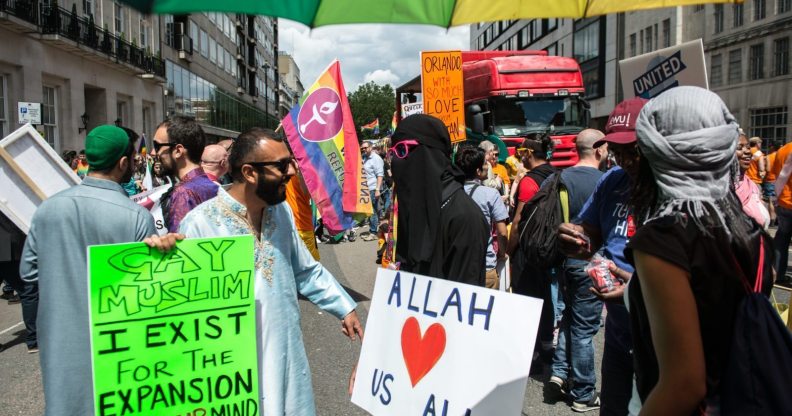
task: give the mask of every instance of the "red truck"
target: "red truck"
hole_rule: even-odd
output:
[[[546,51],[462,51],[466,118],[466,125],[477,135],[495,135],[507,145],[511,155],[529,133],[545,132],[551,135],[556,146],[551,163],[558,167],[574,166],[578,159],[574,144],[574,137],[589,123],[589,106],[583,97],[585,92],[580,67],[574,59],[566,57],[548,56]],[[414,95],[420,92],[420,76],[396,89],[397,109],[401,120],[401,105],[404,101],[403,94]]]

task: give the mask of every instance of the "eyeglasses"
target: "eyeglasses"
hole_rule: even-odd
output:
[[[178,145],[180,143],[172,142],[159,142],[153,141],[153,147],[155,151],[159,152],[161,148],[165,147],[174,146]]]
[[[392,152],[397,158],[402,159],[406,158],[410,152],[411,149],[421,144],[415,140],[404,140],[394,145],[388,152]]]
[[[242,164],[245,164],[256,167],[275,166],[280,172],[284,174],[288,173],[289,166],[296,162],[293,157],[288,158],[276,161],[256,162],[247,162]]]

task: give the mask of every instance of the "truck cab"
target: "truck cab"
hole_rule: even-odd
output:
[[[573,166],[578,160],[574,142],[575,136],[589,124],[589,106],[583,97],[584,91],[582,76],[579,66],[573,58],[548,56],[546,51],[472,51],[462,53],[463,63],[466,123],[469,128],[476,133],[498,136],[507,146],[511,155],[527,135],[533,133],[547,133],[554,139],[554,152],[551,162],[555,167]]]

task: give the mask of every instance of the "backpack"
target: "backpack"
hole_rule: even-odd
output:
[[[759,267],[753,288],[737,263],[737,269],[740,273],[747,293],[738,307],[731,346],[729,361],[723,374],[720,387],[721,415],[791,415],[792,411],[789,402],[789,377],[792,372],[792,335],[767,298],[761,292],[764,261],[764,243],[760,238]]]
[[[519,249],[522,253],[524,263],[536,269],[547,269],[558,265],[562,261],[564,256],[559,249],[557,241],[558,228],[561,223],[569,221],[569,200],[567,190],[562,181],[560,172],[557,172],[553,178],[547,183],[524,205],[521,215],[521,219],[518,225],[519,237]]]

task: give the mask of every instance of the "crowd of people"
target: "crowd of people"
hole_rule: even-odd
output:
[[[361,224],[363,241],[379,240],[377,263],[393,248],[391,267],[433,277],[544,299],[531,372],[543,377],[545,402],[567,402],[576,413],[597,410],[602,414],[727,414],[742,405],[731,391],[735,384],[733,338],[751,288],[766,298],[775,283],[787,283],[787,252],[792,233],[792,143],[765,157],[757,140],[747,138],[716,94],[696,87],[677,87],[651,100],[632,98],[616,105],[603,132],[588,128],[576,135],[577,164],[562,170],[553,165],[553,141],[546,133],[529,134],[508,158],[501,158],[502,147],[489,141],[452,146],[446,125],[434,116],[415,114],[400,121],[388,144],[362,143],[363,169],[374,213]],[[3,298],[22,303],[29,351],[40,351],[47,415],[94,413],[91,384],[71,381],[90,379],[86,246],[139,241],[166,252],[183,238],[253,234],[255,243],[258,351],[264,414],[311,415],[316,411],[299,321],[298,293],[341,320],[343,334],[353,339],[364,335],[352,299],[319,260],[317,242],[355,240],[354,229],[326,234],[288,144],[274,131],[254,127],[235,138],[210,144],[194,118],[177,116],[160,123],[147,156],[135,151],[136,135],[115,126],[100,126],[88,133],[84,152],[64,152],[64,159],[84,181],[50,198],[37,209],[27,238],[5,220],[0,227],[9,233],[10,259],[2,259],[0,271],[14,292]],[[171,185],[162,202],[167,235],[157,237],[151,214],[128,197],[147,190],[149,166],[152,186]],[[605,323],[601,372],[597,375],[593,339]],[[792,351],[776,349],[772,358],[788,364]],[[501,267],[510,260],[510,282],[502,281]],[[552,233],[524,232],[549,227]],[[777,225],[774,239],[766,230]],[[535,258],[544,249],[553,255]]]

